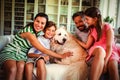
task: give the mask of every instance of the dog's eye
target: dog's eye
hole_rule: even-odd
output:
[[[66,33],[65,36],[67,36]]]
[[[61,33],[57,34],[60,35],[61,35]]]

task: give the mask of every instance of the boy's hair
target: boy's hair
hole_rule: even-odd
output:
[[[45,32],[47,28],[51,28],[49,27],[54,26],[56,31],[57,27],[56,24],[52,21],[48,21],[47,25],[46,26],[43,31]]]
[[[75,17],[80,16],[83,20],[84,18],[84,12],[83,11],[79,11],[79,12],[74,13],[72,17],[73,21]]]

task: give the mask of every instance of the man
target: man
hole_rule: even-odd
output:
[[[87,24],[83,21],[85,21],[85,16],[83,11],[79,11],[81,12],[77,12],[73,14],[72,18],[74,22],[76,27],[75,30],[75,36],[80,40],[84,42],[87,42],[88,34],[89,36],[89,31],[87,27]]]

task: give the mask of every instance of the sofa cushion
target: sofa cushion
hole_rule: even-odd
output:
[[[64,76],[69,66],[69,65],[55,64],[46,64],[47,75],[47,79],[45,80],[64,80]],[[34,73],[33,71],[34,75],[33,78],[34,76],[34,80],[36,80],[38,79],[35,79],[36,73],[36,68],[34,68]]]

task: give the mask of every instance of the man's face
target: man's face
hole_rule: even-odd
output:
[[[80,16],[78,16],[74,18],[74,22],[77,28],[81,31],[82,31],[86,29],[86,26],[83,20]]]

